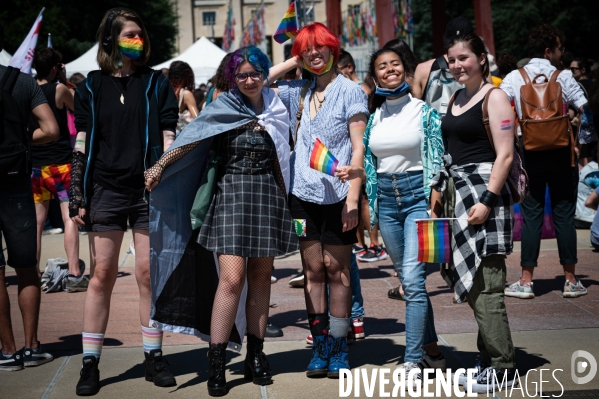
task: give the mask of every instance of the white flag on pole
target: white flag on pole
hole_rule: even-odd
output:
[[[37,18],[26,38],[10,60],[9,66],[20,69],[21,72],[31,74],[32,64],[42,21],[42,15],[45,9],[43,8]]]

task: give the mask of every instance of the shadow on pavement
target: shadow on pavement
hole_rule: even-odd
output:
[[[70,356],[77,355],[82,353],[82,338],[80,333],[71,335],[59,337],[60,342],[43,343],[44,350],[45,350],[53,355],[55,359],[65,356]],[[114,347],[121,346],[124,344],[120,340],[111,338],[105,338],[103,344],[104,347]]]

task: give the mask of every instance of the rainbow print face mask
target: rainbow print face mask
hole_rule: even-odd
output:
[[[136,60],[140,58],[143,50],[143,40],[140,38],[133,38],[131,39],[118,39],[118,45],[120,50],[122,54],[132,60]]]

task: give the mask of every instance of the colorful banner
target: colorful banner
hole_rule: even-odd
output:
[[[222,49],[227,52],[231,51],[231,46],[235,38],[235,28],[236,22],[233,13],[232,5],[232,1],[230,1],[229,4],[226,24],[225,25],[225,29],[223,37]]]
[[[263,42],[265,38],[265,31],[264,8],[264,1],[262,1],[259,6],[254,13],[252,17],[246,26],[242,34],[241,47],[251,45],[257,45]]]
[[[342,24],[343,30],[341,39],[344,47],[359,46],[365,44],[370,40],[375,40],[378,34],[376,24],[376,16],[375,1],[369,2],[366,1],[358,5],[353,5],[349,7],[347,11],[342,14]]]
[[[43,7],[26,38],[10,60],[9,66],[20,69],[21,72],[31,74],[32,64],[39,34],[41,28],[42,16],[45,9]]]
[[[404,38],[414,33],[414,25],[412,12],[411,5],[411,0],[399,0],[396,4],[397,13],[394,19],[395,23],[395,33],[397,37],[402,37]]]

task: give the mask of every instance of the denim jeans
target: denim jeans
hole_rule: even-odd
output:
[[[379,226],[387,251],[390,256],[401,282],[405,293],[406,307],[406,318],[405,322],[406,336],[406,343],[405,362],[416,362],[422,359],[424,346],[437,342],[437,336],[435,331],[433,310],[425,287],[427,267],[427,263],[417,262],[418,246],[417,230],[415,220],[428,218],[426,201],[423,188],[423,171],[378,174],[378,184]]]
[[[358,266],[355,254],[352,253],[351,257],[350,276],[350,282],[352,290],[352,299],[351,320],[355,320],[357,318],[361,318],[364,316],[363,299],[361,292],[361,286]]]

